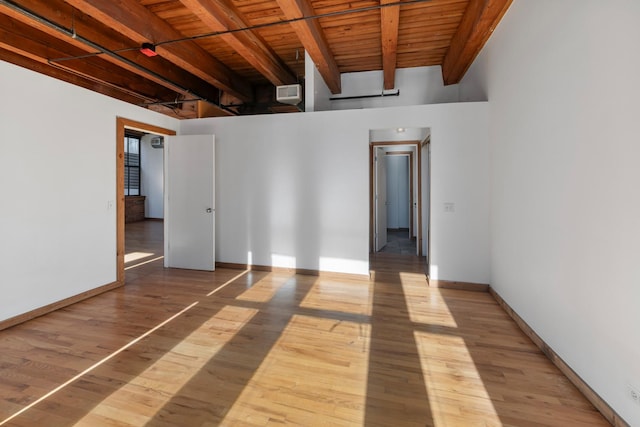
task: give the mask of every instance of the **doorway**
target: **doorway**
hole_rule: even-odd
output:
[[[372,244],[370,250],[374,253],[390,253],[421,256],[420,209],[419,180],[419,156],[416,155],[418,147],[417,142],[393,142],[371,142],[371,171],[372,175],[371,202],[370,201],[372,226],[370,240]]]
[[[158,239],[163,237],[163,227],[160,221],[156,224],[144,224],[145,220],[136,226],[130,227],[132,236],[131,253],[127,258],[127,266],[125,266],[126,244],[125,197],[125,162],[126,158],[124,141],[127,130],[137,131],[146,134],[152,134],[158,136],[165,136],[176,135],[175,131],[123,118],[118,116],[116,126],[116,199],[117,233],[116,244],[117,270],[117,282],[121,285],[125,283],[125,268],[129,269],[133,265],[142,266],[156,258],[158,251]],[[139,153],[144,160],[145,144],[151,144],[151,136],[142,138],[142,148]],[[160,153],[147,152],[157,157]]]
[[[424,256],[428,254],[424,238],[428,232],[428,206],[424,206],[425,190],[428,194],[428,183],[425,179],[422,150],[422,145],[430,133],[428,128],[397,129],[370,130],[370,252],[374,254],[394,254],[404,256]]]
[[[414,188],[415,183],[414,170],[414,150],[404,151],[397,151],[381,147],[383,154],[382,160],[385,164],[386,197],[385,206],[387,223],[386,228],[386,245],[377,251],[405,255],[416,255],[417,236],[415,232],[414,219],[415,199]]]

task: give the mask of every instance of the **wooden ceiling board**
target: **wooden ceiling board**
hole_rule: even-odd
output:
[[[428,22],[434,19],[439,19],[448,18],[459,24],[464,13],[464,9],[449,7],[407,7],[405,8],[401,8],[401,17],[406,20],[416,20]],[[429,27],[425,27],[425,31],[434,31]]]
[[[200,36],[201,35],[213,32],[199,19],[189,10],[183,6],[178,2],[181,7],[178,9],[172,8],[171,13],[161,12],[156,11],[153,9],[149,9],[160,18],[164,20],[186,37]]]
[[[323,14],[346,11],[370,7],[376,7],[380,4],[378,0],[356,0],[347,2],[335,0],[312,0],[311,3],[317,14]]]
[[[197,43],[200,45],[219,61],[226,65],[228,67],[234,70],[235,73],[247,80],[252,82],[256,80],[263,81],[263,76],[254,68],[239,54],[225,44],[224,45],[218,44],[214,47],[209,43],[199,42]]]
[[[398,68],[405,68],[436,65],[440,65],[444,59],[449,45],[459,25],[467,5],[468,1],[435,1],[426,3],[422,3],[401,8],[401,14],[400,18],[402,23],[398,35]]]
[[[416,15],[428,19],[434,17],[454,17],[459,20],[462,18],[466,9],[466,6],[460,7],[460,5],[432,5],[429,3],[424,4],[417,4],[409,6],[405,6],[401,7],[401,12],[406,16]]]
[[[246,0],[230,0],[234,4],[247,20],[250,25],[258,25],[269,24],[285,20],[285,15],[278,5],[277,1],[273,0],[264,1]]]
[[[178,0],[170,0],[166,1],[155,2],[151,1],[140,1],[140,3],[155,14],[166,20],[179,18],[188,15],[192,15],[191,11],[185,8],[183,4]]]
[[[368,71],[382,69],[381,18],[381,13],[379,9],[362,12],[357,12],[334,16],[330,18],[323,18],[319,20],[324,30],[341,72]],[[314,3],[318,8],[315,12],[324,13],[345,10],[344,6],[338,5],[334,2],[319,1]],[[350,9],[377,6],[377,2],[369,1],[362,1],[350,4]]]
[[[437,26],[438,31],[426,32],[421,30],[419,25],[403,27],[398,33],[403,40],[400,42],[413,43],[420,42],[424,40],[428,40],[436,38],[439,39],[451,39],[455,33],[455,26],[444,24]]]
[[[440,65],[443,57],[446,53],[446,49],[443,49],[437,53],[430,54],[426,54],[422,51],[414,52],[407,52],[403,53],[403,61],[398,64],[398,68],[406,68],[419,67]]]
[[[380,22],[380,10],[369,10],[371,11],[357,12],[329,17],[323,17],[317,18],[323,28],[330,28],[340,26],[365,26],[370,25],[376,22]]]

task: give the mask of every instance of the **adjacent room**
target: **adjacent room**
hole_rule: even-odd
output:
[[[640,426],[640,252],[639,146],[636,135],[640,66],[640,3],[632,0],[421,0],[340,2],[335,0],[0,0],[0,186],[3,196],[0,217],[0,426],[318,426],[573,426]]]

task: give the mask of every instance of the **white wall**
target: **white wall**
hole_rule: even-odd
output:
[[[376,71],[341,73],[341,85],[342,93],[332,95],[309,55],[305,51],[305,112],[404,106],[459,102],[459,92],[458,85],[444,85],[440,66],[401,68],[396,70],[395,79],[395,87],[391,90],[383,90],[383,71]],[[388,96],[345,100],[330,100],[334,98],[395,93],[398,89],[400,96]]]
[[[146,196],[145,203],[145,217],[159,219],[164,218],[164,149],[151,147],[150,140],[156,135],[146,134],[141,138],[141,194]]]
[[[330,91],[308,53],[305,51],[305,105],[305,111],[308,112],[330,110],[330,103],[329,98],[332,96]]]
[[[373,129],[403,127],[430,127],[433,144],[432,180],[433,262],[433,278],[485,283],[489,282],[489,171],[487,143],[487,103],[464,104],[447,104],[379,109],[187,120],[181,122],[181,132],[185,134],[215,133],[216,137],[216,205],[217,209],[216,252],[218,261],[303,268],[368,275],[369,209],[369,131]],[[442,212],[443,201],[456,201],[458,208],[454,215]]]
[[[114,281],[116,276],[116,115],[168,128],[177,128],[178,121],[50,78],[7,63],[0,61],[0,91],[5,101],[0,104],[0,190],[3,200],[0,210],[0,269],[2,276],[0,283],[0,321]]]
[[[444,86],[440,66],[431,66],[400,69],[396,69],[396,84],[394,90],[399,90],[399,96],[391,96],[346,100],[336,100],[328,101],[325,97],[342,97],[381,94],[383,90],[383,71],[373,71],[353,73],[345,73],[341,74],[342,93],[337,95],[331,95],[327,92],[319,92],[316,96],[316,101],[315,111],[372,108],[458,102],[458,85]],[[394,91],[384,91],[389,94]]]
[[[515,0],[461,86],[462,99],[478,98],[485,92],[490,102],[490,133],[492,157],[492,286],[560,356],[631,425],[640,425],[640,407],[632,402],[626,384],[640,385],[640,179],[638,131],[640,76],[640,2],[633,0],[543,0],[531,1]],[[434,170],[438,163],[434,153]]]
[[[370,132],[370,142],[397,142],[410,141],[408,142],[424,141],[430,133],[429,128],[409,128],[401,126],[400,127],[389,129],[372,129]],[[411,146],[397,146],[395,149],[400,150],[410,149]],[[387,151],[392,150],[391,146]]]

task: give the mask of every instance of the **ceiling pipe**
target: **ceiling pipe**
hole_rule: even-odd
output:
[[[328,98],[330,101],[347,100],[363,99],[368,98],[386,97],[391,96],[400,96],[400,90],[398,89],[392,92],[382,92],[377,94],[359,95],[355,96],[333,97]]]
[[[181,99],[183,100],[169,101],[161,101],[147,102],[142,105],[148,106],[155,105],[164,105],[166,106],[171,105],[175,105],[185,103],[189,103],[193,102],[204,101],[203,99]]]
[[[79,41],[95,50],[99,51],[99,54],[104,54],[147,74],[171,87],[171,89],[184,94],[191,95],[227,111],[231,111],[221,105],[211,101],[172,81],[112,51],[77,34],[74,28],[70,30],[15,3],[9,0],[0,0],[0,4],[29,18],[30,19],[57,31],[69,37]],[[54,63],[76,58],[62,58],[58,59],[49,59],[48,63],[54,67]],[[139,94],[135,94],[142,98],[149,98]],[[65,67],[59,66],[59,68],[68,69]],[[90,56],[91,54],[83,56],[85,57]]]

